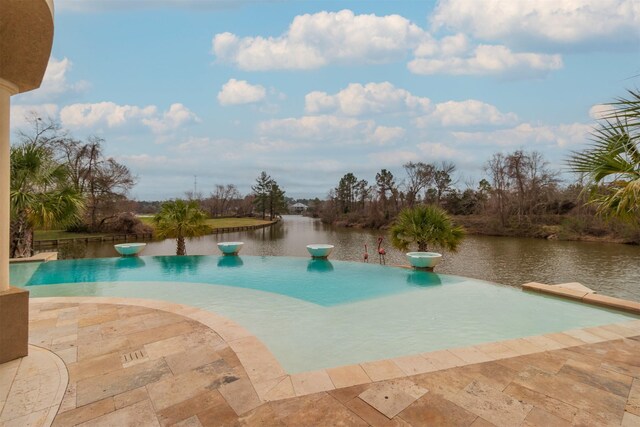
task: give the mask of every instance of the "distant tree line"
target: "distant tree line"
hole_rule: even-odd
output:
[[[210,218],[259,216],[264,219],[274,219],[283,213],[288,212],[288,206],[293,200],[285,196],[285,192],[280,186],[275,179],[263,171],[257,178],[249,194],[244,195],[240,192],[235,184],[216,184],[211,192],[206,197],[200,192],[196,193],[189,191],[185,193],[185,199],[192,201],[196,201],[200,209],[206,213]],[[140,214],[156,214],[162,209],[163,201],[140,201],[135,203],[135,211]]]
[[[25,257],[33,254],[34,231],[38,229],[61,229],[74,232],[152,233],[153,229],[138,218],[136,213],[159,214],[163,220],[155,223],[159,235],[174,236],[178,239],[206,231],[206,227],[192,223],[194,218],[201,222],[208,217],[259,215],[263,218],[274,219],[289,209],[285,192],[274,179],[264,171],[258,176],[250,194],[242,196],[234,184],[215,185],[208,198],[191,192],[186,194],[188,201],[175,200],[168,204],[164,202],[132,201],[127,195],[137,182],[129,168],[103,153],[104,140],[95,136],[90,136],[84,140],[75,138],[54,120],[38,118],[35,114],[27,117],[29,127],[17,132],[17,140],[11,146],[11,232],[10,251],[12,257]],[[178,229],[172,228],[176,223],[172,215],[180,219]]]
[[[461,189],[456,178],[456,165],[451,162],[430,163],[418,162],[409,162],[403,165],[403,176],[396,176],[386,168],[376,174],[372,184],[350,173],[345,174],[318,209],[318,214],[324,222],[338,225],[377,228],[386,228],[403,208],[419,205],[435,205],[445,210],[473,232],[498,235],[518,235],[555,238],[564,233],[573,235],[560,237],[575,237],[580,235],[601,236],[612,233],[623,240],[634,242],[640,241],[640,233],[637,228],[618,221],[606,221],[595,216],[595,208],[587,202],[587,193],[582,174],[574,183],[564,184],[559,179],[560,171],[552,169],[541,153],[534,151],[516,150],[510,153],[495,153],[484,165],[484,176],[475,185],[468,183]],[[595,193],[607,191],[603,186],[587,189]]]

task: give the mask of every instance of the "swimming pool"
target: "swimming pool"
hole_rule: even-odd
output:
[[[288,257],[159,256],[151,257],[86,259],[59,261],[37,264],[17,264],[10,266],[13,285],[28,287],[32,296],[112,296],[157,299],[191,305],[226,316],[248,329],[267,345],[289,374],[487,342],[620,322],[637,318],[625,313],[598,308],[553,297],[526,293],[512,287],[497,285],[473,279],[369,264]]]

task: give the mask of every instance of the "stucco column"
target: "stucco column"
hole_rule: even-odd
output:
[[[9,276],[10,214],[10,97],[15,94],[27,92],[40,87],[50,55],[53,39],[53,0],[0,0],[0,364],[28,355],[29,292],[21,288],[10,287]]]
[[[14,94],[18,92],[18,88],[6,80],[0,79],[0,243],[0,293],[9,290],[9,265],[10,217],[10,97]]]

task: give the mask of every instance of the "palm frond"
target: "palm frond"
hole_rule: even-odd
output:
[[[413,244],[417,245],[419,250],[425,250],[429,246],[451,251],[456,251],[465,235],[464,228],[455,225],[444,210],[436,206],[428,206],[420,205],[412,208],[405,209],[400,212],[395,222],[390,229],[390,236],[392,244],[400,250],[406,250]]]
[[[163,204],[159,213],[153,217],[153,221],[158,237],[163,238],[198,237],[206,234],[210,232],[210,228],[206,223],[207,215],[199,207],[196,201],[184,201],[179,199],[174,201],[170,201]]]
[[[627,98],[620,98],[609,105],[610,109],[591,132],[591,144],[583,151],[573,152],[568,162],[571,171],[585,175],[588,181],[585,190],[589,195],[589,203],[595,205],[599,214],[606,217],[616,217],[632,223],[640,223],[640,211],[638,207],[640,203],[640,92],[631,90]]]
[[[11,186],[10,196],[11,200],[11,214],[12,218],[20,217],[27,220],[30,228],[39,227],[49,228],[56,226],[64,226],[77,220],[84,209],[84,200],[81,194],[73,189],[68,181],[68,169],[53,158],[51,151],[40,145],[32,144],[24,144],[11,148],[11,170],[10,174]]]

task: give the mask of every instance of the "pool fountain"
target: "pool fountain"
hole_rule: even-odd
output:
[[[114,245],[115,250],[122,256],[135,256],[142,252],[146,246],[146,243],[124,243],[122,244],[118,244]]]
[[[313,258],[327,258],[334,249],[334,245],[326,244],[311,244],[306,246],[308,251]]]
[[[418,269],[424,269],[432,271],[435,266],[440,263],[442,258],[442,254],[433,252],[407,252],[406,255],[409,262],[412,267]]]
[[[224,255],[237,255],[241,249],[244,244],[244,242],[219,242],[217,245]]]

